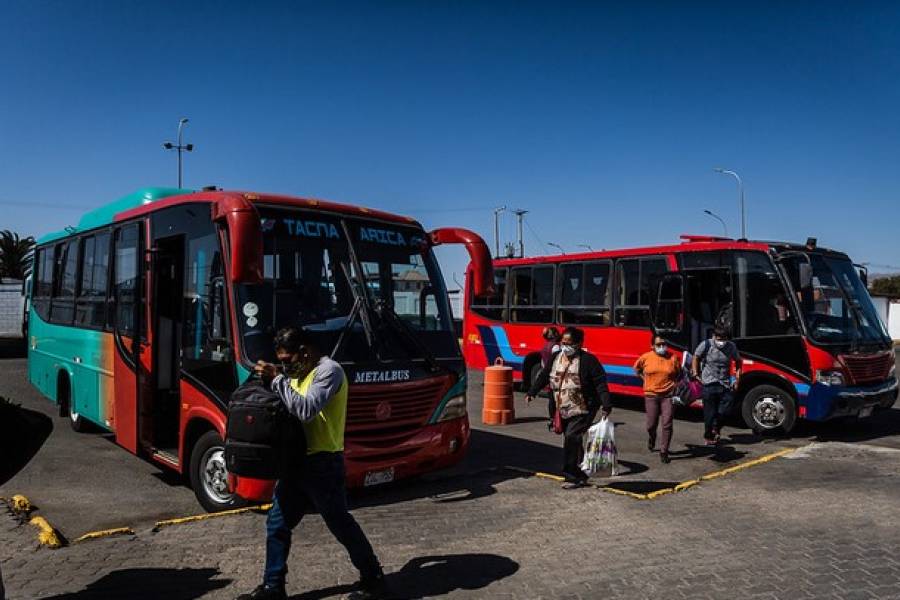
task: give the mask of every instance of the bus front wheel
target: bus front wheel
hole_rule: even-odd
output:
[[[198,501],[207,512],[217,512],[234,508],[238,508],[243,505],[243,501],[228,490],[228,476],[225,463],[224,448],[224,443],[216,431],[208,431],[198,439],[191,453],[190,466],[190,482]]]
[[[76,432],[81,433],[88,431],[89,425],[87,421],[78,413],[73,408],[69,380],[67,376],[61,375],[58,382],[58,402],[61,408],[60,410],[61,416],[68,416],[71,429]]]
[[[790,433],[796,423],[796,404],[791,394],[781,388],[771,385],[760,385],[753,388],[745,395],[742,405],[742,417],[746,424],[757,434],[766,433],[786,434]]]

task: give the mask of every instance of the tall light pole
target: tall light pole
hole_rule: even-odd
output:
[[[724,174],[733,176],[737,180],[740,200],[741,222],[741,239],[747,239],[746,232],[746,220],[743,185],[742,181],[738,174],[732,170],[728,170],[718,167],[713,169],[714,171]]]
[[[499,215],[508,208],[504,205],[504,206],[495,208],[493,212],[494,214],[494,226],[495,248],[495,257],[500,257],[500,243],[499,239],[500,235],[499,230]]]
[[[517,231],[518,237],[519,257],[524,259],[524,248],[523,225],[523,217],[529,211],[521,209],[516,209],[514,212],[517,218],[518,224]]]
[[[728,237],[727,225],[723,219],[718,215],[710,211],[711,210],[704,209],[703,212],[708,215],[718,220],[722,224],[724,232],[724,237]]]
[[[173,144],[170,142],[164,142],[163,147],[167,150],[177,149],[178,188],[182,188],[182,151],[191,152],[193,149],[193,144],[188,144],[184,145],[182,142],[182,134],[184,126],[190,121],[186,118],[181,118],[179,121],[177,137],[177,144]]]
[[[561,254],[565,255],[566,253],[562,247],[558,244],[551,242],[549,242],[545,243],[549,246],[556,248],[559,250]]]

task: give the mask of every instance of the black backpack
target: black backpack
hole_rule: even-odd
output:
[[[288,412],[280,397],[259,379],[250,379],[235,390],[230,398],[226,430],[225,455],[227,470],[235,475],[269,480],[276,479],[290,470],[299,466],[306,454],[306,441],[300,420]]]

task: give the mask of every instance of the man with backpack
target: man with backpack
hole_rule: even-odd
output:
[[[719,442],[722,422],[730,410],[733,399],[733,390],[736,386],[741,374],[742,360],[735,344],[728,339],[728,331],[722,327],[716,327],[712,338],[705,340],[698,345],[692,361],[692,373],[695,378],[699,378],[703,386],[704,439],[707,446],[714,446]],[[735,373],[734,385],[731,380],[731,368],[733,362]]]
[[[347,549],[352,563],[360,571],[359,589],[349,597],[360,600],[382,598],[387,594],[383,571],[366,536],[347,508],[343,452],[348,390],[348,382],[342,367],[329,357],[322,354],[316,343],[306,332],[292,326],[279,331],[275,336],[276,355],[283,368],[260,361],[254,370],[273,391],[278,394],[292,416],[302,420],[307,449],[305,459],[278,480],[267,520],[266,559],[263,583],[250,593],[239,596],[238,600],[282,600],[286,598],[285,579],[293,529],[311,509],[319,512],[332,534]]]

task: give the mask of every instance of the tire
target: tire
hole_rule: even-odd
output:
[[[528,384],[525,388],[526,393],[537,379],[542,369],[540,362],[538,362],[532,365],[529,373]]]
[[[741,408],[743,420],[755,433],[762,434],[768,433],[788,435],[793,429],[796,423],[797,414],[796,403],[792,395],[782,388],[772,385],[759,385],[749,390],[743,400]]]
[[[69,424],[72,430],[78,433],[84,433],[90,430],[90,423],[78,413],[72,410],[72,405],[69,378],[66,376],[61,376],[58,385],[59,387],[57,395],[60,406],[60,412],[61,416],[67,416]]]
[[[224,450],[224,442],[216,431],[212,430],[203,434],[197,441],[192,450],[189,467],[190,471],[189,475],[191,486],[200,505],[208,512],[218,512],[243,506],[244,502],[237,496],[227,491],[227,471],[225,467]]]

